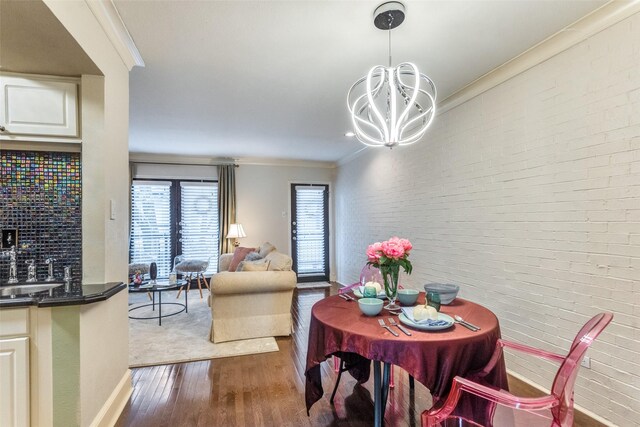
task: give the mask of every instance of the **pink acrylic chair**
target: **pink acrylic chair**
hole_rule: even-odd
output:
[[[501,358],[504,347],[560,363],[549,395],[533,398],[515,396],[506,391],[497,389],[469,379],[455,377],[449,395],[442,406],[422,412],[422,425],[428,427],[443,426],[500,426],[527,425],[525,426],[569,427],[573,425],[573,405],[574,385],[583,356],[591,344],[613,318],[612,313],[600,313],[589,320],[582,328],[576,336],[566,356],[499,339],[495,351],[487,366],[476,376],[479,380],[490,372]],[[461,398],[469,398],[485,404],[481,407],[473,407],[461,410]],[[477,418],[486,416],[485,420],[479,423]],[[470,395],[463,395],[464,391]]]

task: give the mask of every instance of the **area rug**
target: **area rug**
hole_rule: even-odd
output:
[[[208,291],[204,292],[204,298],[200,299],[199,292],[189,291],[188,303],[188,313],[182,313],[162,319],[162,326],[158,326],[158,320],[141,320],[129,319],[129,367],[138,367],[218,358],[279,351],[275,338],[271,337],[227,342],[215,344],[209,341],[211,314],[207,301]],[[130,309],[149,302],[146,294],[130,294]],[[177,302],[184,303],[183,295],[176,301],[176,292],[168,291],[163,294],[163,302]],[[132,314],[137,317],[145,317],[153,314],[150,307],[135,310]],[[181,307],[171,305],[163,307],[163,315],[178,311]]]

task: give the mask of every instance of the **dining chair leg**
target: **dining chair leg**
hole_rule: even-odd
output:
[[[200,296],[201,300],[203,297],[202,288],[199,274],[196,274],[197,285],[198,285]]]
[[[208,282],[207,281],[203,273],[200,273],[202,281],[203,281],[207,289],[210,291],[210,287]]]
[[[394,374],[394,365],[391,365],[390,370],[390,377],[389,386],[390,388],[394,388],[395,387]]]
[[[413,376],[411,375],[409,375],[409,384],[410,390],[413,390],[415,387],[415,380]]]
[[[337,376],[334,388],[330,398],[330,403],[333,404],[335,395],[341,378],[342,373],[344,372],[345,368],[344,360],[340,360],[340,366],[338,370],[338,376]]]

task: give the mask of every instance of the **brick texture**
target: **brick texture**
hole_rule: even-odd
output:
[[[581,369],[576,388],[576,403],[619,426],[640,426],[640,15],[635,15],[438,117],[424,139],[413,146],[396,149],[368,149],[364,154],[339,167],[336,180],[336,256],[339,282],[353,283],[365,261],[366,244],[396,235],[411,239],[414,274],[402,281],[417,288],[430,281],[461,284],[460,296],[481,303],[497,313],[504,337],[564,354],[584,321],[601,311],[613,311],[615,319],[590,349],[591,369]],[[508,353],[507,368],[548,389],[557,368],[552,364]]]

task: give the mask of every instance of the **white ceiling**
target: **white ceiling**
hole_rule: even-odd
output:
[[[360,149],[360,143],[343,135],[350,127],[346,104],[346,94],[350,86],[372,66],[387,63],[387,33],[373,27],[372,14],[381,1],[150,1],[114,0],[116,5],[146,64],[146,68],[134,68],[131,73],[130,152],[211,157],[246,158],[266,158],[335,161]],[[437,84],[439,101],[594,10],[607,1],[554,1],[542,0],[482,1],[407,1],[405,22],[392,32],[393,63],[412,61]]]

